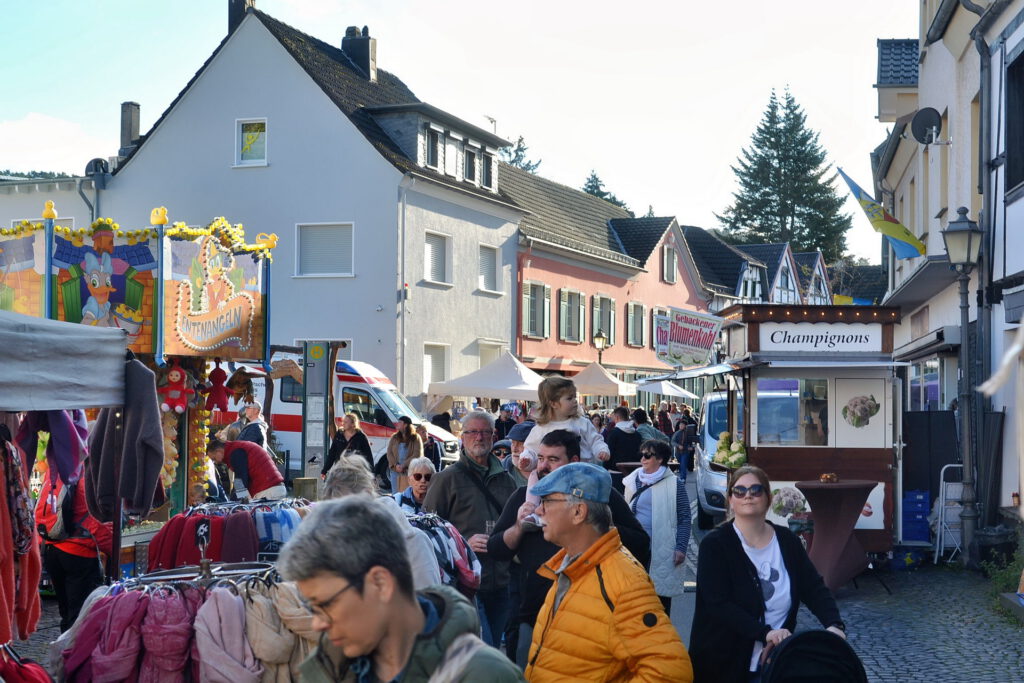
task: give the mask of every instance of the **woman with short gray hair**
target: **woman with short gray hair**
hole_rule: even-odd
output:
[[[389,496],[379,497],[374,477],[362,455],[356,452],[348,452],[342,454],[327,475],[324,492],[325,498],[333,499],[344,498],[355,495],[365,495],[377,500],[400,525],[405,543],[406,551],[412,566],[413,582],[417,590],[438,583],[441,579],[441,572],[430,540],[426,533],[410,525],[405,514],[394,499]]]
[[[432,461],[425,457],[419,457],[407,462],[407,469],[410,485],[403,491],[397,492],[391,495],[405,514],[420,514],[424,512],[422,505],[432,478],[436,471]]]

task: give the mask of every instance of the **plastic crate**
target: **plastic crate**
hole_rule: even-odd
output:
[[[918,512],[908,511],[904,510],[902,517],[904,525],[911,524],[922,524],[928,525],[928,512]]]
[[[930,541],[930,529],[927,521],[923,522],[907,522],[905,521],[903,525],[903,539],[906,541],[919,541],[926,542]]]
[[[904,513],[909,512],[922,512],[929,513],[929,505],[926,501],[911,500],[909,501],[905,500],[902,505],[902,509]]]
[[[930,492],[926,490],[913,490],[904,492],[904,503],[911,502],[922,502],[927,505],[930,504]]]
[[[923,553],[917,549],[913,549],[897,547],[893,551],[893,556],[890,562],[890,568],[894,571],[905,571],[915,569],[920,566],[923,561],[924,557]]]

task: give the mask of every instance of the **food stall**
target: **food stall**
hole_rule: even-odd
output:
[[[900,469],[901,387],[892,356],[894,326],[901,320],[898,308],[867,306],[801,306],[741,304],[722,310],[726,363],[742,369],[730,377],[730,430],[745,443],[748,462],[766,470],[776,489],[804,490],[805,499],[820,498],[808,482],[858,482],[874,482],[873,486],[834,487],[825,491],[863,489],[867,499],[857,505],[855,540],[868,552],[887,552],[900,535],[896,506],[901,494]],[[781,511],[787,515],[802,506],[794,504]],[[775,512],[776,521],[783,522],[783,516]]]
[[[160,477],[167,503],[155,518],[164,519],[204,499],[207,476],[206,440],[213,410],[227,411],[227,394],[222,377],[208,376],[207,367],[213,359],[264,362],[267,358],[269,315],[269,266],[277,235],[260,234],[254,243],[246,243],[243,226],[217,217],[204,227],[169,221],[166,207],[153,209],[148,224],[130,227],[109,218],[100,218],[84,228],[61,222],[53,202],[46,200],[41,221],[0,229],[0,310],[97,328],[122,330],[121,365],[126,349],[155,372],[164,462]],[[142,519],[131,519],[120,559],[123,570],[133,571],[136,560],[130,549],[150,538],[159,524],[144,524]],[[66,383],[75,384],[73,364],[69,364],[66,349],[55,347],[50,352],[67,370]],[[107,404],[78,403],[75,407],[95,409]],[[120,509],[111,518],[120,518]]]

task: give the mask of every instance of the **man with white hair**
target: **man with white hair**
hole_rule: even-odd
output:
[[[423,508],[451,522],[467,540],[468,544],[479,556],[482,566],[481,586],[477,594],[484,641],[495,647],[499,644],[506,625],[510,606],[508,595],[509,569],[508,562],[492,559],[487,552],[487,541],[507,500],[516,488],[513,479],[504,469],[499,459],[491,454],[494,430],[494,417],[485,411],[473,411],[464,418],[461,436],[462,448],[459,461],[435,475],[423,503]]]

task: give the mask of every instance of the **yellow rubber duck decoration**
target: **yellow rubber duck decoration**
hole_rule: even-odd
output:
[[[270,234],[264,233],[259,233],[256,238],[257,243],[266,248],[271,249],[277,248],[278,236],[275,232]]]
[[[47,219],[56,219],[58,216],[57,212],[54,207],[54,201],[48,199],[45,203],[45,207],[42,213],[42,218]]]
[[[150,219],[150,225],[166,225],[168,221],[167,216],[167,208],[162,206],[152,209]]]

